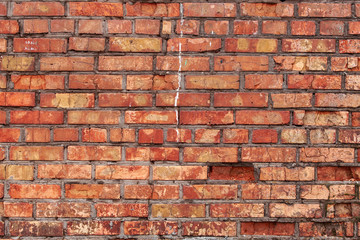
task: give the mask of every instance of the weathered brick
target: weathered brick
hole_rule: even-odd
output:
[[[214,106],[217,107],[267,107],[268,105],[268,94],[264,93],[249,93],[245,92],[243,93],[214,93]]]
[[[65,77],[60,75],[11,75],[11,80],[14,84],[14,89],[29,89],[33,90],[38,89],[53,89],[55,90],[64,89],[64,87]]]
[[[29,218],[33,217],[33,204],[29,203],[20,202],[18,203],[8,202],[4,202],[4,216],[7,217],[14,217],[25,218]]]
[[[341,76],[337,75],[288,75],[288,88],[291,89],[341,89]]]
[[[103,28],[103,21],[101,20],[79,20],[78,27],[78,29],[79,33],[90,34],[103,34],[104,29]]]
[[[241,225],[241,234],[244,235],[264,235],[269,236],[267,235],[286,236],[293,236],[295,232],[295,224],[293,223],[270,222],[269,222],[242,222]]]
[[[294,35],[315,35],[316,27],[315,22],[311,21],[291,21],[291,34]]]
[[[34,57],[30,57],[12,56],[2,56],[0,60],[1,63],[0,68],[1,71],[34,71],[34,65],[35,61]]]
[[[303,223],[299,223],[299,230],[300,236],[310,237],[319,236],[325,236],[332,237],[330,236],[339,237],[345,237],[345,236],[349,237],[354,236],[353,229],[354,227],[352,222],[315,222],[301,222]]]
[[[11,236],[21,236],[42,237],[59,237],[63,236],[63,223],[60,221],[51,221],[47,222],[41,221],[12,221],[10,222],[9,231]]]
[[[152,217],[157,218],[196,218],[205,217],[205,204],[152,204],[151,209],[152,213]]]
[[[149,177],[149,167],[147,166],[121,166],[111,165],[107,166],[103,165],[98,165],[100,166],[96,166],[95,177],[97,179],[148,179]]]
[[[313,144],[328,144],[335,143],[336,141],[336,130],[334,129],[313,129],[315,130],[310,130],[310,142]]]
[[[265,181],[313,181],[315,177],[314,167],[297,167],[293,168],[281,167],[262,167],[264,168],[260,168],[260,180]]]
[[[323,35],[344,35],[344,29],[345,31],[344,22],[338,21],[321,21],[320,24],[320,34]]]
[[[82,199],[82,198],[89,199],[120,199],[120,185],[118,184],[65,184],[65,198]]]
[[[69,40],[69,50],[80,51],[93,51],[97,52],[104,51],[105,47],[105,38],[85,38],[75,37],[71,37]]]
[[[70,15],[75,16],[108,16],[119,17],[123,16],[123,7],[122,3],[117,3],[95,2],[70,2],[69,5],[69,9]]]
[[[258,33],[258,21],[246,20],[235,20],[234,23],[234,34],[243,35],[253,35]]]
[[[58,2],[23,2],[19,3],[14,3],[13,8],[13,15],[16,16],[63,16],[65,13],[64,7],[62,3]]]
[[[136,19],[135,22],[135,33],[140,34],[151,34],[158,35],[160,32],[160,20],[142,19]],[[150,45],[150,42],[149,43]]]
[[[285,52],[335,52],[335,40],[329,39],[283,39],[282,42],[282,50]]]
[[[322,212],[319,204],[297,204],[289,205],[281,203],[270,203],[269,207],[269,211],[270,217],[278,217],[305,218],[320,218],[322,214]]]
[[[152,106],[152,96],[151,94],[147,94],[125,93],[101,93],[97,96],[99,97],[99,101],[98,103],[99,107],[139,107]]]
[[[344,126],[348,125],[349,117],[349,116],[348,112],[344,111],[331,111],[333,112],[325,111],[304,111],[300,110],[298,111],[294,111],[294,120],[293,120],[295,125],[304,125],[325,126]]]
[[[135,129],[129,129],[123,128],[125,129],[117,128],[113,128],[115,129],[110,129],[110,141],[113,142],[135,142]]]
[[[20,140],[20,129],[18,128],[1,128],[0,131],[0,142],[19,142]]]
[[[128,75],[127,78],[127,90],[174,90],[180,88],[179,85],[178,80],[178,76],[174,75]]]
[[[50,24],[51,28],[51,32],[60,33],[74,33],[75,29],[75,21],[73,20],[57,19],[53,19],[55,20],[51,20]]]
[[[42,160],[64,160],[63,151],[64,151],[63,147],[59,146],[11,146],[10,149],[10,160]]]
[[[135,38],[115,37],[110,37],[109,42],[109,51],[120,52],[160,52],[161,50],[162,43],[162,39],[158,38]]]
[[[215,56],[214,59],[214,70],[217,71],[267,71],[269,66],[268,65],[268,61],[269,61],[267,56]]]
[[[12,180],[33,180],[34,178],[34,168],[33,166],[23,165],[5,165],[5,179]]]
[[[180,114],[180,124],[185,125],[216,125],[231,124],[234,122],[233,117],[233,112],[231,111],[181,111]]]
[[[216,21],[208,20],[204,22],[204,30],[206,34],[219,35],[227,35],[229,32],[229,22],[227,21]]]
[[[180,62],[179,63],[179,58],[174,56],[157,56],[156,61],[156,68],[157,70],[168,71],[208,71],[210,70],[209,57],[182,57]]]
[[[186,75],[186,81],[185,85],[186,89],[239,89],[239,77],[234,75]]]
[[[177,121],[176,116],[176,112],[174,111],[126,111],[125,114],[125,123],[132,124],[176,124]]]
[[[49,32],[49,27],[48,20],[44,19],[25,19],[24,22],[24,33],[34,34],[47,33]]]
[[[242,156],[241,161],[244,162],[295,162],[296,160],[296,149],[294,148],[272,148],[264,147],[266,148],[258,147],[243,147],[242,150]]]
[[[112,34],[117,33],[132,33],[132,21],[128,20],[107,20],[108,33]]]
[[[229,218],[227,217],[234,218],[253,218],[264,217],[264,205],[262,204],[240,203],[236,203],[224,204],[219,203],[221,204],[210,204],[210,215],[211,217],[222,218],[224,217]]]
[[[45,165],[38,165],[38,178],[59,179],[91,179],[91,165],[58,165],[60,164],[52,165],[48,165],[43,164]]]
[[[255,179],[254,174],[254,168],[252,167],[229,167],[223,166],[225,167],[219,166],[212,166],[210,169],[209,175],[209,179],[216,180],[228,180],[243,181],[241,180],[248,181],[252,181]]]
[[[178,226],[177,222],[163,221],[125,221],[124,224],[124,231],[125,235],[170,235],[174,234],[174,235],[178,233]]]
[[[98,218],[99,217],[112,217],[110,218],[119,217],[147,217],[148,215],[148,206],[147,204],[139,203],[119,203],[121,204],[113,203],[114,204],[108,203],[98,203],[94,205],[96,210]]]
[[[113,146],[68,146],[68,159],[71,160],[75,160],[77,161],[82,160],[87,161],[92,160],[99,161],[103,160],[112,161],[120,161],[121,159],[121,147]]]
[[[294,15],[294,5],[292,4],[286,4],[280,3],[276,4],[264,3],[241,3],[240,6],[241,10],[241,14],[245,16],[267,17],[290,17]]]
[[[236,111],[236,124],[255,125],[277,125],[288,124],[290,121],[290,112],[286,111],[269,111],[263,110],[265,111],[251,110],[239,110],[241,111]]]
[[[300,151],[300,161],[307,162],[339,162],[337,161],[345,162],[349,163],[354,162],[354,149],[350,148],[301,148]]]
[[[207,148],[203,147],[202,148],[198,147],[186,147],[185,146],[183,156],[184,154],[184,162],[237,162],[238,148],[211,147]]]
[[[179,149],[174,147],[140,147],[136,148],[127,148],[126,151],[126,160],[129,161],[179,161]]]
[[[91,211],[91,207],[89,203],[64,202],[60,202],[62,203],[37,203],[36,206],[36,216],[42,218],[86,218],[90,217]]]
[[[9,193],[10,197],[16,199],[57,199],[61,197],[61,189],[60,185],[56,185],[52,184],[53,185],[37,184],[10,184]]]
[[[272,52],[276,52],[277,50],[277,40],[275,39],[268,39],[260,38],[262,39],[248,38],[241,38],[237,39],[231,38],[227,38],[225,41],[225,51],[228,52],[265,52],[267,53]]]
[[[14,52],[40,52],[61,53],[65,53],[66,51],[66,41],[63,39],[57,39],[53,38],[49,39],[45,38],[14,38],[13,42],[13,46]]]
[[[135,3],[126,3],[126,8],[127,16],[141,16],[162,17],[175,17],[180,16],[180,7],[179,3],[171,3],[167,4],[161,3],[154,3],[139,2]]]
[[[203,166],[154,166],[153,169],[153,180],[196,180],[207,179],[207,167]]]
[[[68,111],[68,124],[117,124],[119,123],[120,111]]]
[[[297,144],[303,144],[307,143],[307,133],[305,129],[283,129],[281,132],[281,141],[282,143]]]
[[[220,143],[220,130],[214,129],[198,129],[196,130],[195,131],[195,142],[198,143]]]
[[[160,93],[156,94],[156,105],[159,106],[210,106],[210,94],[208,93],[178,93],[180,94],[174,93]]]
[[[167,51],[170,52],[202,52],[213,51],[217,50],[221,48],[221,39],[213,38],[172,38],[167,41]]]
[[[179,186],[175,185],[125,185],[124,190],[124,197],[127,199],[179,199]]]
[[[360,168],[356,167],[330,167],[324,166],[326,167],[318,167],[317,170],[317,177],[318,181],[358,181],[360,178]]]
[[[223,142],[226,143],[247,143],[249,140],[249,131],[246,129],[224,129],[223,132]]]
[[[236,5],[233,3],[184,3],[184,16],[191,17],[235,17],[236,15]]]
[[[299,2],[298,7],[299,16],[304,17],[350,17],[351,15],[351,5],[347,3],[338,3],[340,4],[334,3],[300,3]]]
[[[309,57],[303,56],[277,56],[273,57],[273,58],[275,62],[275,68],[273,69],[280,71],[284,70],[287,71],[325,71],[327,68],[327,57],[313,56],[307,56]]]
[[[45,108],[49,107],[54,108],[93,108],[95,99],[94,98],[94,94],[88,93],[43,93],[41,94],[40,95],[40,106]]]
[[[153,58],[152,57],[144,56],[100,56],[99,59],[99,71],[148,71],[152,70],[152,62]]]
[[[277,130],[273,129],[254,129],[252,133],[252,142],[255,143],[277,143],[278,141],[278,135]]]
[[[227,237],[236,236],[236,222],[213,222],[197,221],[195,222],[186,222],[182,224],[183,232],[184,230],[183,235],[192,236],[225,236]]]
[[[235,185],[193,185],[189,186],[183,186],[183,198],[186,199],[235,199],[237,196],[237,186]]]
[[[254,184],[250,183],[252,184],[245,184],[241,185],[242,192],[241,193],[242,199],[252,199],[256,200],[263,199],[296,199],[296,186],[294,185],[270,185],[258,184]]]
[[[106,129],[98,128],[83,128],[81,132],[82,132],[82,141],[85,142],[106,142],[107,140],[107,131]]]
[[[200,27],[200,21],[196,20],[178,20],[176,23],[176,27],[175,31],[176,33],[181,35],[182,34],[199,35]]]
[[[67,222],[67,226],[66,231],[68,235],[116,235],[120,234],[120,228],[121,222],[119,221],[99,221],[90,220],[86,221],[71,221]]]
[[[121,75],[81,75],[71,74],[69,77],[69,88],[72,89],[122,89],[122,79],[123,79]]]

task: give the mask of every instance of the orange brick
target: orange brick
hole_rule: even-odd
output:
[[[79,199],[85,198],[86,199],[120,199],[120,185],[118,184],[65,184],[65,194],[66,198]]]
[[[33,184],[21,184],[23,185],[15,184],[10,184],[9,193],[10,197],[16,199],[59,199],[61,196],[61,189],[60,185],[55,185]]]
[[[50,39],[42,38],[14,38],[13,43],[14,52],[42,52],[61,53],[65,53],[66,51],[66,43],[64,39],[56,39],[52,38]]]
[[[227,21],[216,21],[208,20],[204,22],[204,30],[206,34],[219,35],[227,35],[229,32],[229,22]]]
[[[154,166],[153,169],[153,180],[162,180],[166,181],[173,180],[196,180],[207,179],[207,167],[201,166]]]
[[[210,106],[210,94],[208,93],[178,93],[180,94],[174,93],[160,93],[156,94],[156,105],[159,106]]]
[[[292,17],[294,14],[294,5],[292,4],[276,3],[278,4],[264,3],[242,3],[240,4],[241,14],[244,16],[266,17]]]
[[[94,58],[92,57],[41,57],[40,60],[40,70],[43,71],[92,71],[94,68]]]
[[[280,35],[287,34],[287,22],[283,21],[267,20],[269,21],[263,21],[262,28],[262,33],[265,34],[269,34]]]
[[[237,185],[193,185],[189,186],[183,186],[183,199],[236,199],[237,195]]]
[[[40,94],[40,106],[44,108],[50,107],[55,108],[93,108],[94,106],[94,94],[86,93],[44,93]]]
[[[121,159],[121,147],[113,146],[68,146],[68,159],[70,160],[81,161],[92,161],[90,160],[99,161],[105,160],[110,161],[120,161]]]
[[[91,165],[58,165],[60,164],[54,165],[50,165],[46,164],[48,165],[38,165],[38,178],[57,179],[91,179]]]
[[[217,125],[230,124],[234,123],[234,115],[232,111],[187,111],[183,110],[185,111],[180,111],[180,124],[187,125]]]
[[[126,111],[125,114],[125,123],[132,124],[176,124],[177,122],[176,115],[175,111]]]
[[[170,147],[140,147],[136,148],[126,148],[126,160],[129,161],[179,161],[179,150],[178,148]]]
[[[106,165],[98,165],[100,166],[96,166],[95,178],[98,179],[130,179],[128,180],[134,179],[132,180],[148,179],[149,177],[149,167],[147,166],[126,166]]]
[[[124,195],[126,199],[178,199],[179,197],[179,186],[175,185],[125,185],[124,188]]]
[[[124,129],[118,128],[114,128],[110,129],[110,141],[113,142],[135,142],[135,129],[130,129],[122,128]]]
[[[135,3],[126,3],[126,6],[127,16],[142,16],[163,17],[175,17],[180,16],[180,5],[177,3],[171,3],[167,4],[161,3],[151,3],[141,2],[137,2]]]
[[[320,24],[320,34],[323,35],[344,35],[345,25],[344,27],[344,22],[338,21],[321,21]]]
[[[36,34],[37,33],[48,33],[49,31],[49,27],[48,20],[42,19],[25,19],[24,22],[24,33]]]
[[[83,128],[82,131],[82,141],[85,142],[106,142],[107,140],[107,133],[106,129],[96,128]]]
[[[159,218],[198,218],[205,217],[205,204],[152,204],[151,208],[152,212],[152,217]]]
[[[239,77],[234,75],[186,75],[186,81],[185,85],[186,89],[239,89]]]
[[[122,89],[122,76],[120,75],[81,75],[71,74],[69,77],[69,88],[72,89]]]
[[[0,128],[0,142],[19,142],[21,133],[19,128]]]
[[[259,184],[252,183],[248,184],[244,184],[240,186],[242,190],[241,195],[243,199],[251,199],[255,200],[264,199],[296,199],[296,185],[271,185]]]
[[[26,218],[33,217],[33,213],[32,215],[33,209],[33,204],[29,203],[20,202],[18,203],[8,202],[4,202],[4,216],[7,217],[13,217]]]
[[[292,21],[291,24],[291,34],[294,35],[315,35],[316,27],[315,22],[311,21]]]
[[[112,34],[117,33],[132,33],[132,22],[129,20],[108,20],[107,23],[108,29],[108,33]]]
[[[50,142],[50,129],[46,128],[26,128],[25,131],[25,141],[28,142]]]
[[[64,7],[62,3],[58,2],[24,2],[20,3],[15,3],[13,6],[13,15],[16,16],[63,16],[65,13]]]
[[[183,57],[182,56],[180,64],[178,57],[172,56],[157,56],[156,61],[157,59],[156,68],[157,70],[168,71],[180,71],[178,70],[185,71],[209,71],[210,69],[209,61],[209,57]]]
[[[98,102],[99,107],[147,107],[145,106],[151,107],[152,105],[152,95],[150,94],[146,94],[126,93],[100,93],[99,96],[99,104]]]
[[[100,217],[148,217],[148,206],[147,204],[139,203],[121,203],[117,204],[101,203],[97,203],[99,204],[95,204],[95,208],[97,211],[97,216]]]
[[[30,89],[32,90],[37,89],[54,89],[56,90],[60,89],[64,89],[64,87],[65,77],[60,75],[15,75],[15,74],[11,76],[11,80],[14,84],[14,89]]]
[[[253,35],[258,33],[258,21],[244,20],[235,20],[234,23],[234,34],[243,35]]]
[[[295,162],[296,160],[296,149],[294,148],[287,148],[259,147],[243,147],[242,150],[242,157],[241,161],[244,162]]]
[[[60,141],[61,142],[67,142],[78,141],[78,129],[74,128],[57,128],[53,130],[54,136],[54,141],[56,142]]]
[[[101,20],[79,20],[79,33],[90,34],[103,34],[103,21]]]
[[[140,34],[158,35],[160,32],[160,20],[142,19],[136,19],[135,22],[135,33]]]
[[[221,48],[221,39],[213,38],[172,38],[167,41],[167,51],[170,52],[176,51],[187,52],[202,52],[213,51],[217,50]]]
[[[62,111],[11,111],[10,114],[10,123],[17,124],[62,124],[64,116]]]
[[[163,130],[161,129],[139,129],[138,138],[139,138],[138,143],[145,143],[162,144],[163,142]]]
[[[195,132],[195,142],[198,143],[220,143],[220,130],[216,129],[196,129]]]
[[[340,4],[334,3],[299,3],[298,8],[299,16],[304,17],[350,17],[351,15],[351,5],[346,3],[338,3]]]
[[[167,141],[170,142],[188,143],[190,143],[192,142],[191,138],[192,134],[190,129],[183,129],[175,128],[177,129],[171,128],[167,130]]]
[[[105,47],[105,38],[87,38],[71,37],[69,40],[69,50],[82,51],[93,51],[97,52],[104,51]]]
[[[217,71],[227,71],[225,72],[232,71],[267,71],[268,69],[268,57],[264,56],[215,56],[214,59],[214,70]]]
[[[225,51],[228,52],[277,52],[277,40],[275,39],[268,39],[260,38],[262,39],[248,38],[237,38],[239,39],[231,38],[227,38],[225,41]]]
[[[158,38],[140,38],[118,37],[110,37],[109,42],[109,51],[122,52],[160,52],[162,47],[162,39]]]
[[[244,235],[264,235],[268,236],[272,235],[281,236],[293,236],[295,232],[295,224],[293,223],[270,222],[269,222],[242,222],[241,225],[241,234]]]
[[[249,131],[246,129],[224,129],[223,132],[223,142],[226,143],[247,143],[249,139]]]
[[[239,203],[232,203],[230,204],[211,204],[210,207],[210,216],[213,217],[220,217],[243,218],[264,217],[264,205],[262,204]]]
[[[232,147],[233,148],[219,147],[186,147],[185,146],[183,156],[184,154],[184,162],[238,162],[238,148]]]
[[[185,3],[183,4],[184,8],[184,16],[191,17],[235,17],[236,15],[236,5],[233,3]]]
[[[266,93],[252,93],[239,92],[235,93],[214,93],[214,107],[267,107],[268,105],[268,94]]]
[[[117,124],[119,123],[120,111],[68,111],[68,124]]]
[[[182,35],[180,34],[198,35],[199,35],[200,27],[200,21],[196,20],[178,20],[176,23],[176,27],[175,31],[176,33]]]
[[[53,146],[11,146],[10,149],[10,160],[62,160],[64,159],[63,152],[63,147]]]
[[[106,16],[119,17],[123,16],[123,7],[122,3],[117,3],[95,2],[70,2],[69,5],[69,9],[70,15],[75,16]]]
[[[148,71],[152,70],[152,63],[153,59],[152,57],[144,56],[100,56],[99,59],[99,71]]]
[[[75,21],[73,20],[57,19],[53,19],[55,20],[51,20],[50,24],[51,28],[51,32],[60,33],[74,33],[75,27]]]
[[[174,90],[180,88],[178,80],[178,76],[174,75],[128,75],[127,78],[127,85],[126,89],[129,90]]]

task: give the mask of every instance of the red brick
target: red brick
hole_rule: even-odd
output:
[[[267,71],[268,69],[268,57],[266,56],[215,56],[214,59],[214,70],[217,71]]]
[[[124,129],[118,128],[113,128],[115,129],[110,129],[110,141],[113,142],[135,142],[135,129],[130,129],[122,128]]]
[[[186,82],[185,85],[186,89],[239,89],[239,77],[234,75],[186,75],[185,80],[186,78]]]
[[[58,237],[63,236],[63,223],[59,221],[51,221],[47,222],[41,221],[12,221],[10,222],[9,231],[11,236],[28,236],[37,237],[41,236],[46,237]]]
[[[28,142],[50,142],[50,129],[46,128],[26,128],[25,131],[25,141]]]
[[[177,120],[175,111],[126,111],[125,114],[125,123],[132,124],[176,124]]]
[[[349,25],[349,34],[360,34],[360,22],[356,21],[352,21],[348,23]],[[356,8],[359,9],[359,7]]]
[[[271,148],[265,147],[267,148],[255,147],[243,147],[242,150],[242,162],[295,162],[296,160],[296,149],[294,148]]]
[[[350,237],[354,236],[353,227],[354,229],[353,223],[351,222],[301,222],[303,223],[299,223],[299,230],[300,236],[310,237],[321,236],[326,236],[330,237],[334,236],[341,237],[346,237],[344,236]]]
[[[320,34],[323,35],[344,35],[344,31],[345,25],[344,27],[344,22],[338,21],[321,21],[320,24]]]
[[[127,148],[126,151],[126,160],[129,161],[179,161],[179,150],[178,148],[170,147],[140,147],[138,148]]]
[[[178,232],[178,224],[177,222],[161,221],[125,221],[124,224],[124,231],[125,235],[176,235]]]
[[[40,60],[40,70],[43,71],[93,71],[94,67],[94,58],[92,57],[41,57]]]
[[[312,106],[311,102],[312,98],[312,94],[310,93],[286,93],[284,94],[272,94],[271,96],[273,103],[273,107],[276,108],[301,108],[310,107]]]
[[[187,52],[202,52],[213,51],[217,50],[221,48],[221,39],[213,38],[172,38],[167,41],[167,51],[170,52],[176,51]]]
[[[269,236],[267,235],[286,236],[293,236],[295,232],[295,224],[293,223],[268,222],[267,222],[242,222],[241,225],[241,234],[244,235],[264,235]]]
[[[112,161],[120,161],[121,159],[121,147],[115,146],[68,146],[68,159],[70,160],[81,161],[88,161],[92,160],[99,161],[103,160]]]
[[[60,89],[64,89],[64,87],[65,77],[60,75],[11,75],[11,80],[14,84],[14,89],[29,89],[33,90],[38,89],[52,89],[56,90]]]
[[[332,57],[331,60],[331,69],[334,71],[360,71],[360,67],[358,63],[358,60],[360,60],[356,57]],[[352,50],[354,50],[353,48]]]
[[[10,160],[62,160],[64,159],[63,152],[63,147],[57,146],[11,146],[10,149]]]
[[[20,3],[14,3],[13,8],[13,15],[16,16],[63,16],[65,13],[64,7],[62,3],[58,2],[24,2]]]
[[[53,19],[55,20],[51,20],[50,27],[51,25],[51,32],[58,33],[74,33],[75,27],[75,21],[73,20],[57,19]]]
[[[210,168],[209,179],[216,180],[223,180],[248,181],[252,181],[255,179],[254,176],[254,168],[252,167],[230,167],[214,166]]]
[[[81,35],[81,33],[88,34],[103,34],[103,21],[101,20],[79,20],[79,25],[78,30]]]
[[[162,144],[163,142],[163,130],[161,129],[139,129],[138,138],[139,138],[138,143],[145,143]]]
[[[320,218],[322,214],[321,212],[322,212],[319,204],[296,204],[290,205],[279,203],[270,203],[269,208],[270,213],[270,217],[278,217],[305,218]]]
[[[42,52],[61,53],[65,53],[66,51],[66,43],[64,39],[57,39],[53,38],[51,39],[41,38],[14,38],[13,43],[14,52]]]
[[[351,4],[343,3],[335,4],[337,3],[299,3],[298,6],[299,10],[298,10],[300,18],[301,17],[350,17],[351,15]]]
[[[210,215],[211,217],[222,218],[224,217],[229,218],[227,217],[236,218],[249,218],[264,217],[264,205],[262,204],[240,203],[231,203],[229,204],[211,204],[210,207]]]
[[[10,123],[15,124],[62,124],[63,122],[63,112],[61,111],[11,111],[10,114]]]
[[[33,217],[33,213],[32,215],[33,209],[33,204],[29,203],[21,202],[18,203],[14,202],[4,202],[4,216],[7,217],[14,217],[25,218],[29,218]]]
[[[340,130],[339,131],[339,142],[343,143],[347,143],[356,144],[360,142],[360,131],[356,129],[342,129]],[[353,125],[355,125],[354,122]]]
[[[132,33],[132,22],[129,20],[107,20],[108,33],[112,34],[117,33]]]
[[[266,93],[241,93],[237,92],[239,93],[214,93],[214,107],[267,107],[268,105],[268,94]]]
[[[292,71],[325,71],[327,68],[327,57],[313,56],[280,56],[277,56],[273,57],[274,61],[275,61],[275,65],[274,69],[279,71],[283,70]]]
[[[83,128],[82,131],[82,141],[85,142],[106,142],[107,140],[107,131],[106,129],[96,128]]]
[[[49,31],[49,27],[48,20],[42,19],[25,19],[24,22],[24,33],[36,34],[37,33],[48,33]],[[18,33],[18,30],[17,31]]]
[[[91,165],[38,165],[38,178],[46,178],[50,179],[54,178],[59,179],[90,179],[91,177]]]
[[[0,122],[1,124],[5,124],[7,122],[6,119],[6,112],[4,111],[0,111]]]
[[[288,88],[291,89],[341,89],[341,76],[339,75],[288,75]]]
[[[152,204],[151,208],[152,212],[152,217],[157,218],[196,218],[205,217],[205,204]]]
[[[358,181],[360,178],[360,168],[356,167],[318,167],[317,171],[317,175],[318,181]]]
[[[127,38],[119,37],[110,37],[109,42],[109,51],[124,52],[160,52],[161,50],[162,43],[162,39],[158,38],[131,38],[125,37]]]
[[[246,129],[224,129],[223,132],[223,143],[247,143],[249,140],[249,131]]]
[[[180,114],[180,124],[185,125],[217,125],[230,124],[234,123],[233,116],[233,112],[231,111],[181,111]]]
[[[282,50],[285,52],[335,52],[335,40],[331,39],[283,39],[282,42]]]
[[[236,5],[233,3],[185,3],[183,4],[184,8],[184,16],[191,17],[235,17],[236,15]]]
[[[40,94],[40,106],[44,108],[50,107],[55,108],[93,108],[94,106],[94,94],[88,93],[44,93]]]
[[[104,51],[105,49],[105,38],[84,38],[74,37],[70,37],[69,42],[69,50],[82,51],[93,51],[97,52]]]
[[[195,143],[220,143],[220,130],[216,129],[196,129],[195,132]]]
[[[61,197],[61,189],[60,185],[55,185],[33,184],[21,184],[23,185],[15,184],[10,184],[9,193],[10,197],[16,199],[57,199]]]
[[[0,4],[0,15],[2,16],[6,16],[7,14],[7,3],[3,2],[1,3]]]
[[[294,5],[292,4],[286,4],[280,3],[276,4],[264,3],[241,3],[240,6],[241,11],[241,15],[246,16],[267,17],[292,17],[294,14]]]
[[[70,15],[75,16],[106,16],[119,17],[123,16],[123,8],[122,3],[117,3],[95,2],[70,2],[69,5],[69,9]]]
[[[316,93],[315,96],[315,106],[318,107],[335,107],[342,108],[340,107],[352,108],[356,108],[360,106],[359,104],[360,98],[359,100],[359,95],[355,94],[346,94],[326,93]]]
[[[152,62],[153,58],[148,56],[100,56],[99,59],[99,71],[148,71],[152,70]]]
[[[243,35],[253,35],[258,33],[258,21],[244,20],[235,20],[234,23],[234,34]]]
[[[229,22],[227,21],[216,21],[208,20],[204,22],[204,30],[206,34],[219,35],[227,35],[229,32]]]
[[[119,235],[120,233],[120,228],[121,222],[119,221],[97,221],[90,220],[86,221],[71,221],[67,222],[67,226],[66,230],[67,234],[71,236],[72,235]]]
[[[53,130],[54,138],[53,136],[53,140],[56,142],[67,142],[78,141],[78,129],[74,128],[57,128]]]
[[[183,233],[183,235],[190,236],[225,236],[227,237],[236,236],[237,231],[236,228],[236,222],[226,222],[222,221],[222,222],[197,221],[195,222],[186,222],[182,223]]]
[[[278,137],[277,130],[273,129],[254,129],[252,135],[252,142],[255,143],[277,143],[278,141]]]
[[[20,138],[20,129],[18,128],[0,128],[0,142],[19,142]]]
[[[242,110],[240,111],[236,111],[236,124],[255,125],[277,125],[288,124],[290,121],[290,112],[286,111],[268,111],[246,110]]]
[[[89,199],[120,199],[120,185],[118,184],[65,184],[65,198],[82,199],[82,198]]]
[[[175,31],[176,33],[181,35],[182,34],[199,35],[200,25],[200,21],[196,20],[178,20],[176,23],[176,27]]]
[[[151,34],[158,35],[160,32],[160,20],[142,19],[136,19],[135,22],[135,33],[140,34],[146,34],[153,35]]]
[[[133,4],[131,3],[126,3],[126,6],[127,16],[142,16],[161,17],[176,17],[180,16],[180,5],[177,3],[171,3],[167,4],[161,3],[146,3],[138,2]]]
[[[178,76],[174,75],[128,75],[127,78],[127,85],[126,89],[129,90],[174,90],[179,88],[180,89],[178,80]]]
[[[292,21],[291,24],[291,34],[294,35],[315,35],[316,27],[315,22],[311,21]]]
[[[345,111],[330,111],[332,112],[326,111],[304,111],[300,110],[298,111],[294,111],[294,116],[293,123],[296,125],[301,125],[328,126],[344,126],[348,125],[349,117],[349,113]]]
[[[97,179],[147,179],[149,178],[149,167],[147,166],[120,166],[112,165],[108,166],[104,165],[105,166],[96,166],[96,170],[95,177]]]
[[[124,188],[124,197],[127,199],[179,199],[179,186],[175,185],[125,185]]]
[[[236,199],[237,197],[237,185],[193,185],[189,186],[183,186],[183,199]]]
[[[179,64],[179,58],[175,56],[157,56],[156,61],[157,61],[156,65],[156,69],[158,70],[167,71],[209,71],[210,69],[209,61],[209,57],[190,57],[186,56],[181,58],[181,62]]]
[[[156,105],[159,106],[210,106],[210,94],[206,93],[178,93],[180,94],[174,93],[160,93],[156,94]]]
[[[283,76],[281,75],[272,75],[254,74],[249,74],[245,75],[245,88],[250,89],[282,89],[283,83]]]
[[[151,107],[152,105],[152,95],[150,94],[146,94],[126,93],[100,93],[99,96],[99,101],[98,103],[99,107],[144,107],[146,106]]]
[[[71,74],[69,77],[69,88],[72,89],[122,89],[122,76],[120,75],[79,75]]]
[[[6,52],[7,50],[7,39],[0,39],[0,52]]]
[[[252,183],[248,184],[244,184],[240,186],[242,190],[241,195],[242,199],[250,199],[254,200],[267,199],[296,199],[296,185],[269,185],[261,184]]]
[[[193,141],[191,140],[192,134],[190,129],[183,129],[175,128],[177,129],[171,128],[167,130],[167,137],[166,141],[171,142],[187,143],[191,143]]]
[[[275,39],[268,39],[260,38],[262,39],[248,38],[237,38],[239,39],[231,38],[227,38],[225,41],[225,51],[228,52],[277,52],[277,40]]]
[[[91,207],[89,203],[64,202],[59,203],[55,202],[53,203],[37,203],[36,206],[36,216],[42,218],[85,218],[89,218],[91,214]]]
[[[263,21],[262,26],[262,33],[265,34],[269,34],[280,35],[287,34],[287,22],[283,21],[267,20],[269,21]]]
[[[119,123],[120,111],[68,111],[68,124],[117,124]]]
[[[172,180],[202,180],[207,179],[207,167],[203,166],[154,166],[153,169],[153,180],[163,180],[167,181]]]
[[[35,106],[35,93],[25,92],[0,92],[0,106],[18,107]]]
[[[115,204],[103,203],[99,203],[94,205],[97,212],[97,216],[100,217],[113,217],[111,218],[118,217],[147,217],[148,215],[148,206],[147,204],[137,203],[125,203]]]
[[[238,149],[236,148],[214,147],[207,147],[209,148],[201,147],[185,147],[184,150],[184,162],[237,162]]]
[[[315,177],[314,167],[297,167],[293,168],[279,167],[264,167],[260,169],[260,178],[258,178],[262,181],[313,181]]]

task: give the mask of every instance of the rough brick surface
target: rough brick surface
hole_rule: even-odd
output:
[[[146,0],[140,1],[92,0],[0,0],[0,218],[0,239],[51,240],[162,240],[319,239],[360,239],[360,189],[360,39],[360,0],[323,1],[277,0],[175,0]]]

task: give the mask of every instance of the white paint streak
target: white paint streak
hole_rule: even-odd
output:
[[[179,93],[181,85],[181,79],[182,61],[182,44],[183,43],[179,42],[179,53],[178,57],[179,61],[178,78],[178,86],[176,90],[176,93],[174,105],[176,114],[176,122],[177,120],[176,131],[177,135],[176,138],[178,141],[179,137],[179,128],[178,130],[179,122],[179,111],[178,107]],[[184,5],[180,4],[180,15],[181,19],[180,21],[180,25],[183,26],[184,19],[183,18],[183,6]],[[184,37],[183,36],[183,32],[181,26],[180,28],[180,38]]]

